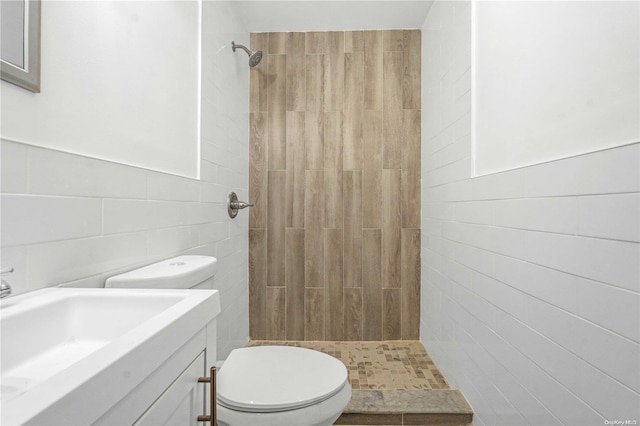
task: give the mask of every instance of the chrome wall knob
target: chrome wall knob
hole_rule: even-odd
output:
[[[12,291],[11,287],[4,279],[0,279],[0,298],[4,298],[10,296]],[[0,275],[11,273],[14,271],[13,267],[7,267],[9,268],[4,268],[0,270]]]
[[[227,207],[228,213],[230,218],[236,218],[238,211],[245,208],[254,206],[254,204],[250,204],[242,201],[239,201],[237,196],[235,192],[231,192],[228,196],[227,201]]]

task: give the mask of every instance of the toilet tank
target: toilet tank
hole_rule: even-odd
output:
[[[172,289],[212,289],[214,276],[217,270],[217,259],[209,256],[191,255],[184,255],[162,261],[118,275],[108,278],[105,283],[105,288],[149,288]]]

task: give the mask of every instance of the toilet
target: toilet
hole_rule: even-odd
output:
[[[348,382],[348,371],[340,361],[324,353],[304,348],[281,346],[260,346],[234,349],[217,372],[217,417],[219,426],[329,426],[335,422],[351,399],[351,388]],[[213,288],[213,278],[217,270],[217,259],[208,256],[186,255],[166,260],[125,273],[108,278],[105,284],[106,288],[141,288],[208,289]]]
[[[217,377],[218,423],[222,426],[246,426],[261,425],[268,426],[291,425],[331,425],[339,417],[351,398],[351,388],[348,382],[348,373],[346,367],[338,360],[324,353],[308,349],[283,346],[260,346],[233,350],[222,367]]]

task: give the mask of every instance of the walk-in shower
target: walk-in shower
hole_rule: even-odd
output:
[[[246,47],[243,45],[237,44],[236,45],[234,41],[232,41],[232,49],[235,53],[236,49],[236,48],[240,48],[244,50],[249,56],[249,67],[253,67],[257,66],[260,62],[262,58],[263,54],[263,52],[259,50],[254,52],[250,50]]]

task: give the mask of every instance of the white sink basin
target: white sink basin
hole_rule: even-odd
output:
[[[220,312],[219,295],[216,290],[95,289],[72,289],[50,288],[3,300],[0,314],[1,344],[1,375],[2,425],[28,424],[31,419],[54,416],[56,410],[70,409],[69,400],[84,401],[83,405],[97,413],[108,408],[110,387],[135,387],[137,377],[156,368],[174,351]],[[92,398],[82,395],[90,389],[107,389]],[[125,377],[126,383],[118,383],[113,380]],[[125,389],[115,389],[120,396]]]

